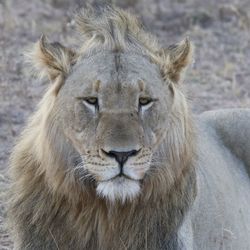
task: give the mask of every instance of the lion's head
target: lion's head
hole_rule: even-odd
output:
[[[119,200],[124,201],[133,199],[143,194],[145,188],[157,189],[158,182],[166,181],[162,176],[168,176],[166,186],[171,186],[181,173],[182,169],[177,169],[178,163],[189,158],[190,126],[186,101],[182,93],[180,81],[182,72],[186,67],[191,57],[191,45],[187,39],[176,45],[162,50],[152,37],[146,33],[136,19],[128,13],[118,9],[106,8],[101,16],[93,10],[81,12],[77,18],[77,25],[84,38],[84,42],[77,51],[69,49],[58,43],[49,43],[45,37],[41,38],[30,55],[36,67],[41,74],[46,75],[51,79],[52,85],[40,105],[40,113],[42,118],[36,126],[42,127],[43,134],[39,145],[34,144],[34,149],[44,163],[46,174],[51,181],[51,185],[59,187],[67,179],[71,181],[76,180],[79,185],[92,185],[97,195],[112,201]]]

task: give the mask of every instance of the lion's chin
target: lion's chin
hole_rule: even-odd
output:
[[[132,201],[135,197],[139,195],[140,191],[140,185],[139,181],[134,180],[126,178],[127,177],[117,177],[115,179],[98,183],[97,188],[97,194],[102,197],[107,199],[112,202],[119,201],[123,203],[126,201]]]

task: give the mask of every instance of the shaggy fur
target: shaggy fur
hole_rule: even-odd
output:
[[[186,244],[178,234],[196,196],[196,130],[180,82],[181,74],[191,60],[191,46],[188,39],[167,49],[160,49],[154,38],[146,33],[136,19],[128,13],[118,9],[106,8],[101,14],[92,10],[82,10],[77,18],[79,29],[86,40],[77,53],[58,44],[49,44],[43,36],[31,54],[36,66],[53,81],[21,136],[11,156],[10,175],[13,183],[10,191],[9,218],[16,249],[154,249],[183,249]],[[143,172],[143,178],[140,182],[140,192],[132,199],[110,199],[100,196],[96,191],[104,171],[114,171],[111,160],[96,154],[98,148],[113,145],[120,146],[124,144],[134,141],[143,145],[137,160],[133,162],[134,168]],[[135,73],[141,89],[145,88],[144,84],[149,78],[151,85],[158,81],[162,88],[154,87],[154,92],[163,94],[160,112],[155,105],[144,112],[143,116],[139,119],[137,113],[131,109],[114,109],[114,107],[129,107],[127,103],[120,102],[114,93],[121,93],[123,83],[128,91],[126,99],[128,103],[133,97],[133,91],[124,83],[131,64],[133,69],[143,73]],[[109,106],[101,111],[101,118],[92,118],[97,116],[98,108],[90,110],[88,105],[77,96],[77,104],[73,103],[73,96],[80,81],[94,79],[94,89],[98,92],[106,80],[104,66],[111,70],[112,79],[111,88],[118,92],[108,92]],[[140,120],[143,120],[145,134],[141,134]],[[114,58],[114,65],[109,67]],[[96,72],[101,72],[97,79]],[[88,71],[88,75],[80,75]]]

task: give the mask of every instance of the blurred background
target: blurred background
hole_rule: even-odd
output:
[[[131,11],[140,17],[144,24],[146,29],[158,37],[163,46],[167,46],[189,36],[195,47],[195,61],[193,65],[188,71],[184,82],[195,113],[199,113],[205,110],[238,107],[250,107],[250,0],[133,0],[116,0],[116,4]],[[9,154],[17,136],[23,127],[27,118],[34,109],[49,82],[35,79],[31,74],[24,62],[23,52],[39,39],[42,33],[47,35],[51,41],[59,41],[66,45],[74,47],[75,43],[73,13],[84,4],[84,0],[0,0],[0,249],[12,249],[12,245],[3,226],[4,216],[4,207],[1,201],[1,196],[7,185],[7,180],[5,172],[7,167]],[[90,3],[100,2],[97,0],[89,0]]]

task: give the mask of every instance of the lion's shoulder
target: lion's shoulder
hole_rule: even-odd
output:
[[[194,241],[195,249],[219,249],[221,243],[227,249],[249,249],[249,227],[250,223],[249,208],[249,198],[250,184],[246,169],[250,175],[250,144],[249,140],[250,134],[250,109],[230,109],[228,110],[222,110],[205,112],[196,117],[197,135],[197,159],[196,163],[197,189],[197,196],[193,207],[190,212],[193,228]],[[224,232],[221,238],[221,232]]]
[[[208,111],[201,114],[198,118],[199,121],[204,124],[207,130],[214,131],[220,143],[227,147],[231,152],[244,162],[246,166],[248,172],[250,175],[250,140],[249,142],[250,134],[250,109],[223,109],[225,110]]]

